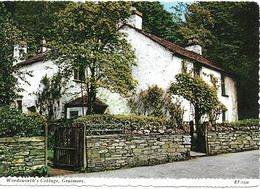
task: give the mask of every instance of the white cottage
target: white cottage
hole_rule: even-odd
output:
[[[236,84],[234,79],[224,70],[214,65],[208,60],[202,56],[202,51],[201,46],[194,41],[189,41],[189,46],[185,48],[143,31],[142,28],[142,14],[133,9],[133,14],[128,23],[121,29],[128,34],[127,39],[135,51],[136,55],[137,66],[133,68],[133,78],[138,81],[137,91],[144,90],[153,85],[157,85],[165,90],[169,87],[176,74],[181,73],[183,61],[190,70],[196,66],[196,71],[207,83],[211,83],[207,74],[212,74],[219,79],[219,83],[220,87],[218,93],[218,97],[222,103],[229,109],[220,116],[218,122],[225,121],[234,121],[238,119],[237,100]],[[34,77],[26,77],[30,85],[24,83],[22,87],[26,90],[20,93],[21,98],[17,100],[17,104],[22,108],[24,112],[35,110],[35,102],[36,98],[33,92],[39,90],[40,81],[44,75],[52,76],[59,69],[51,60],[44,62],[45,52],[41,52],[40,54],[25,61],[17,63],[23,71],[32,71]],[[112,114],[130,114],[130,110],[127,104],[127,100],[116,93],[112,93],[106,89],[99,89],[97,97],[100,101],[95,104],[102,108],[101,112],[105,112]],[[58,112],[58,117],[62,117],[62,111],[65,117],[69,118],[75,116],[82,116],[87,109],[79,106],[80,96],[80,86],[72,87],[70,92],[78,92],[78,95],[70,95],[66,96],[61,100],[62,104]],[[186,121],[194,120],[194,112],[192,106],[189,102],[184,100],[183,105],[185,110],[184,119]],[[75,82],[76,75],[71,83]]]

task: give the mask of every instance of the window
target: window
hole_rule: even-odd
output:
[[[22,100],[17,100],[17,106],[18,110],[22,110]]]
[[[36,112],[36,107],[35,106],[32,106],[27,108],[28,110],[28,111],[32,112]]]
[[[78,111],[70,111],[70,118],[77,118],[78,116]]]
[[[197,64],[194,64],[194,76],[196,76],[200,77],[200,73],[202,68],[202,66]]]
[[[84,69],[74,69],[74,80],[79,81],[81,81],[85,79],[85,73]]]
[[[222,73],[221,75],[221,90],[222,96],[224,96],[228,97],[228,95],[226,93],[226,88],[225,77]]]
[[[222,122],[228,121],[226,119],[226,111],[224,109],[222,112]]]

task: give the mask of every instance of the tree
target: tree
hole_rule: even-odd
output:
[[[234,76],[237,82],[239,119],[250,118],[257,118],[259,114],[258,99],[259,86],[258,85],[258,72],[259,26],[258,17],[259,19],[259,8],[256,2],[197,2],[187,6],[188,11],[185,16],[186,20],[180,23],[180,31],[186,40],[188,39],[189,35],[196,35],[203,46],[203,55],[210,60],[217,66],[221,67]]]
[[[0,6],[0,59],[0,65],[1,63],[0,70],[0,106],[6,105],[10,105],[15,97],[16,97],[18,89],[17,86],[18,79],[13,75],[17,72],[16,71],[15,67],[13,67],[13,47],[14,45],[17,41],[17,31],[13,25],[10,19],[10,13],[6,10],[5,6],[1,1]]]
[[[143,14],[143,30],[147,32],[172,42],[177,42],[181,36],[181,35],[178,30],[179,30],[178,24],[173,21],[173,15],[165,10],[164,11],[163,5],[156,1],[150,1],[152,2],[144,1],[141,1],[137,2],[133,2],[133,4],[137,9],[139,11]]]
[[[67,94],[67,91],[69,87],[67,84],[68,84],[68,80],[63,78],[62,72],[58,72],[51,77],[49,77],[46,75],[42,78],[41,83],[39,87],[41,88],[40,90],[34,93],[37,97],[36,104],[37,108],[39,108],[39,112],[41,115],[45,115],[48,120],[55,120],[57,117],[56,113],[60,105],[60,99],[61,99],[63,95]]]
[[[206,46],[206,52],[205,56],[217,65],[234,74],[237,81],[238,97],[238,101],[239,119],[252,118],[258,118],[259,114],[258,98],[259,88],[258,78],[259,56],[259,5],[255,2],[201,2],[199,5],[210,11],[211,15],[214,19],[214,27],[211,32],[212,34],[212,43]]]
[[[175,17],[178,22],[179,26],[179,32],[181,33],[182,37],[181,36],[182,41],[182,45],[186,45],[188,40],[192,37],[194,37],[198,39],[200,44],[204,46],[209,43],[211,43],[211,30],[214,26],[214,20],[211,15],[210,11],[200,6],[196,3],[193,3],[186,6],[185,20],[183,20],[175,14]]]
[[[86,2],[84,3],[71,3],[63,10],[58,15],[58,19],[54,25],[55,40],[48,44],[50,48],[57,50],[56,56],[52,57],[58,65],[69,71],[75,69],[84,73],[80,79],[85,85],[88,96],[88,114],[93,114],[93,105],[96,99],[97,89],[100,88],[107,88],[113,92],[117,92],[126,96],[134,90],[136,83],[133,79],[131,73],[131,69],[133,65],[136,65],[134,52],[124,37],[124,34],[119,30],[122,25],[130,15],[130,2]]]
[[[52,1],[6,1],[4,3],[15,25],[21,32],[22,36],[22,40],[26,41],[28,45],[28,56],[34,56],[38,53],[41,41],[44,37],[48,41],[52,40],[54,36],[52,33],[53,25],[57,17],[56,13],[65,8],[65,7],[68,2],[60,1],[62,2]]]
[[[217,96],[217,92],[215,87],[208,84],[199,77],[195,76],[196,77],[192,77],[191,74],[187,73],[180,73],[182,74],[178,74],[175,76],[176,80],[177,81],[172,83],[169,90],[172,94],[181,96],[185,99],[189,101],[190,101],[194,108],[195,112],[195,124],[198,125],[200,121],[202,115],[207,114],[211,120],[213,117],[213,113],[217,114],[221,113],[221,109],[226,109],[224,105],[218,100]],[[215,111],[217,108],[219,111]]]

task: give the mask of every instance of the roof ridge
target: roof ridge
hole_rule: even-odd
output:
[[[194,60],[203,64],[209,67],[211,67],[220,71],[225,72],[226,72],[225,70],[219,67],[214,65],[213,63],[203,56],[192,51],[186,49],[172,42],[166,40],[144,31],[136,28],[128,24],[125,24],[128,26],[134,29],[140,33],[148,37],[152,40],[158,43],[166,48],[171,51],[173,51],[179,54]]]

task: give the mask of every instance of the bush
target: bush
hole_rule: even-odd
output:
[[[246,120],[241,120],[233,122],[228,123],[226,122],[222,123],[218,123],[212,126],[214,127],[210,128],[213,130],[215,130],[215,129],[219,131],[228,130],[249,130],[247,129],[254,130],[259,130],[259,126],[260,120],[258,119],[244,119]]]
[[[145,130],[149,130],[151,134],[152,133],[157,133],[161,132],[158,130],[161,130],[165,132],[167,130],[171,130],[171,133],[183,133],[184,131],[176,128],[175,125],[171,124],[171,121],[164,118],[152,117],[144,116],[122,115],[104,115],[106,114],[100,115],[90,115],[82,117],[79,118],[74,121],[77,122],[83,122],[88,125],[87,129],[90,130],[101,129],[105,129],[110,126],[110,129],[124,129],[130,131],[141,131],[143,134]]]
[[[46,121],[44,117],[37,113],[33,113],[25,114],[18,110],[7,107],[1,107],[0,110],[0,137],[24,137],[41,136],[44,134],[43,133]]]
[[[243,119],[245,120],[240,120],[233,122],[228,123],[228,122],[221,123],[217,123],[216,126],[221,126],[232,127],[247,126],[259,126],[260,120],[258,119]]]

